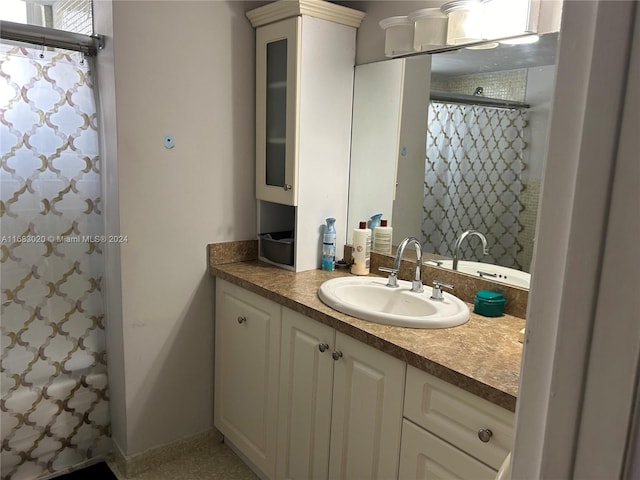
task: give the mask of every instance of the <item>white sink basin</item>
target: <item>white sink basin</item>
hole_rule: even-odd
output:
[[[424,292],[420,293],[411,292],[411,282],[398,280],[398,288],[386,287],[387,279],[382,277],[363,277],[350,276],[331,279],[323,283],[317,293],[322,302],[336,310],[361,319],[381,324],[415,328],[443,328],[457,326],[467,322],[470,316],[469,308],[463,301],[452,295],[444,292],[442,301],[431,300],[432,288],[424,285]]]
[[[479,271],[490,275],[482,275],[482,277],[491,280],[506,283],[518,287],[529,288],[531,275],[529,273],[506,267],[486,263],[460,260],[458,263],[458,271],[475,276],[480,276]],[[452,269],[453,261],[449,260],[443,262],[441,266],[445,268]]]

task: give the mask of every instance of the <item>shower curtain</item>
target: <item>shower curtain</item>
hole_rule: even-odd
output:
[[[478,230],[486,236],[490,254],[482,257],[482,250],[473,237],[463,246],[461,258],[521,269],[517,255],[523,248],[518,239],[518,235],[523,229],[520,218],[523,207],[520,197],[523,190],[522,174],[524,170],[523,152],[526,146],[524,136],[527,123],[525,110],[513,110],[474,105],[464,105],[432,102],[429,108],[423,211],[422,241],[427,251],[446,256],[452,256],[455,243],[460,234],[469,229]]]
[[[14,480],[34,478],[60,471],[102,455],[110,449],[105,342],[101,285],[103,271],[100,167],[96,108],[90,64],[78,53],[12,46],[0,43],[0,234],[1,238],[0,287],[2,298],[0,323],[1,343],[0,371],[2,444],[1,449],[1,478]]]

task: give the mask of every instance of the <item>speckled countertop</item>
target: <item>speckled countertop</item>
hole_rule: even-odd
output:
[[[462,326],[445,329],[414,329],[381,325],[361,320],[336,311],[323,304],[317,296],[317,289],[325,280],[348,273],[314,270],[296,273],[278,268],[259,261],[245,261],[210,266],[211,274],[247,289],[334,328],[348,335],[402,360],[416,367],[507,409],[515,411],[522,351],[522,344],[518,342],[519,331],[524,327],[524,320],[507,315],[495,318],[488,318],[471,313],[471,319]]]

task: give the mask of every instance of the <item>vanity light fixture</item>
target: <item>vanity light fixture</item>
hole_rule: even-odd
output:
[[[533,4],[532,0],[482,0],[484,15],[483,34],[486,39],[494,39],[510,37],[531,33],[535,33],[530,21],[532,14]]]
[[[442,5],[441,11],[448,16],[448,22],[447,45],[456,45],[530,34],[534,34],[535,30],[532,26],[532,17],[535,0],[452,0]],[[527,37],[527,41],[514,38],[501,42],[514,44],[532,42],[536,41]],[[499,44],[491,43],[467,47],[473,49],[494,48]]]
[[[394,16],[383,19],[379,22],[380,27],[385,30],[385,56],[390,57],[413,53],[414,29],[414,23],[409,20],[408,16]]]
[[[447,28],[448,20],[446,15],[442,13],[439,8],[425,8],[413,12],[408,15],[409,20],[414,24],[414,34],[413,47],[416,52],[435,49],[445,46],[447,35]]]
[[[484,14],[483,3],[479,0],[452,0],[442,5],[441,10],[448,18],[447,39],[446,41],[447,45],[458,45],[483,41],[483,28]]]

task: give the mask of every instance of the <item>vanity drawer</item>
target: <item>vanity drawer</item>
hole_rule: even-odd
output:
[[[511,449],[514,430],[514,414],[511,412],[413,367],[408,366],[407,373],[404,416],[408,419],[488,465],[497,470]],[[480,439],[479,431],[484,431],[484,439]]]
[[[496,471],[414,424],[404,418],[402,429],[402,440],[399,475],[399,480],[433,479],[488,480],[494,480],[496,476]]]

